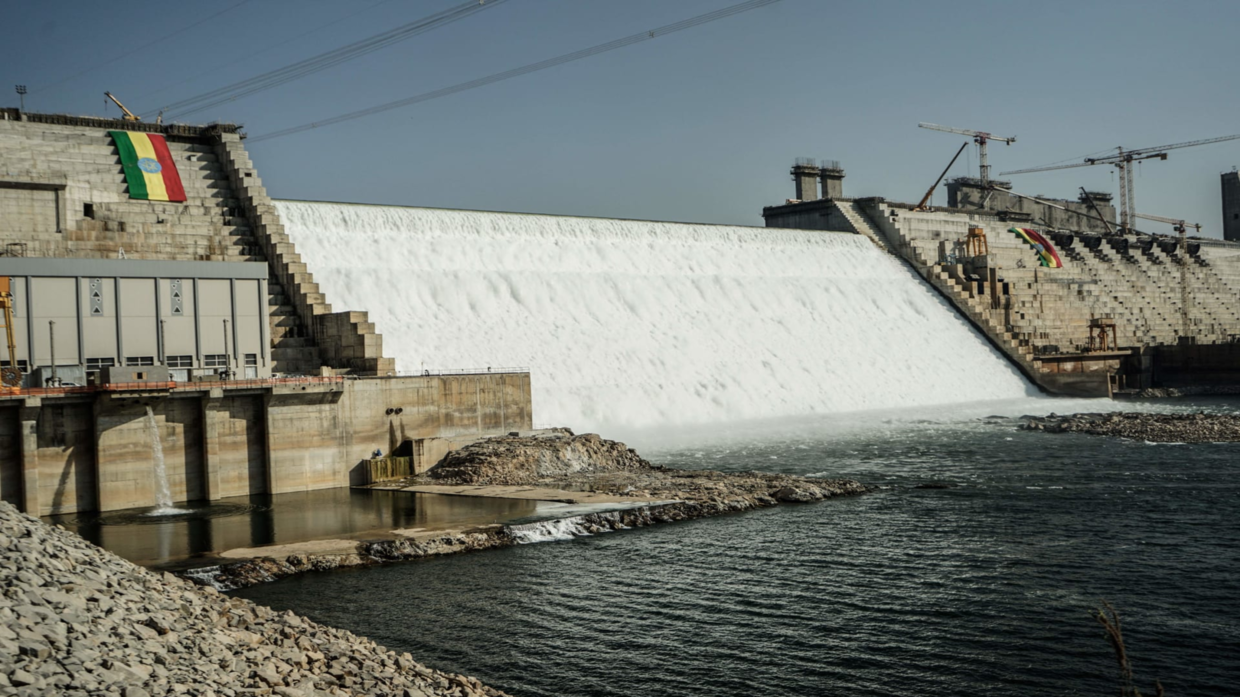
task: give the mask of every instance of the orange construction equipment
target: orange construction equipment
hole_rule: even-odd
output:
[[[1090,320],[1089,329],[1090,333],[1089,346],[1090,351],[1114,351],[1119,349],[1116,333],[1116,326],[1114,320],[1109,318],[1095,318]]]
[[[13,326],[13,296],[11,290],[11,278],[3,275],[0,279],[0,321],[3,325],[7,342],[7,365],[0,365],[0,386],[7,388],[20,388],[22,375],[17,363],[16,354],[16,344]]]
[[[966,240],[966,251],[968,256],[972,257],[988,255],[988,245],[986,236],[983,228],[970,226]]]

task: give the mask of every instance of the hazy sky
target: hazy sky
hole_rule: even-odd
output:
[[[840,159],[847,172],[845,194],[916,202],[956,150],[960,137],[916,128],[919,120],[1019,136],[1017,144],[990,148],[995,172],[1078,158],[1117,146],[1142,147],[1240,133],[1240,80],[1232,52],[1240,25],[1238,2],[842,2],[783,0],[770,6],[571,64],[371,117],[248,146],[269,192],[276,197],[761,225],[760,209],[794,195],[788,167],[796,156]],[[11,2],[4,11],[3,105],[17,105],[13,84],[27,84],[30,111],[118,115],[101,94],[109,89],[140,114],[459,5],[461,0],[136,2],[123,5],[94,2]],[[457,22],[306,78],[189,116],[186,122],[232,121],[254,136],[500,72],[727,6],[738,0],[508,0]],[[1168,161],[1144,164],[1136,181],[1138,211],[1201,222],[1207,235],[1221,236],[1219,173],[1240,164],[1240,140],[1171,152]],[[1115,192],[1114,168],[1095,167],[1014,177],[1019,191],[1074,199],[1078,186]],[[977,173],[972,146],[951,174]]]

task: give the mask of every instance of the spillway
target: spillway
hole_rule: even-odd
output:
[[[442,368],[530,367],[536,423],[593,430],[641,428],[1018,398],[1035,393],[1032,387],[969,325],[907,267],[860,236],[837,233],[417,208],[280,201],[276,204],[287,230],[335,310],[367,310],[402,374]]]

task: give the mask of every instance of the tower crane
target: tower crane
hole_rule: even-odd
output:
[[[993,135],[987,132],[965,129],[961,129],[923,122],[918,127],[939,131],[968,136],[973,138],[973,142],[978,146],[979,166],[980,175],[983,190],[988,190],[990,185],[990,168],[987,157],[987,143],[991,140],[1003,142],[1009,145],[1016,141],[1016,137],[1002,137]]]
[[[1054,165],[1003,172],[1001,176],[1047,171],[1104,164],[1114,166],[1119,170],[1120,216],[1120,226],[1125,231],[1129,231],[1135,227],[1135,198],[1133,188],[1134,173],[1133,164],[1142,160],[1155,159],[1164,160],[1168,158],[1165,151],[1232,140],[1240,139],[1240,134],[1232,135],[1160,146],[1126,150],[1122,147],[1117,148],[1117,154],[1096,158],[1087,158],[1082,162],[1063,165]]]

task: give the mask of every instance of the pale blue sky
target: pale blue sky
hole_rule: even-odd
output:
[[[916,202],[959,145],[958,137],[916,128],[923,121],[1019,136],[1017,144],[990,149],[995,172],[1075,158],[1116,146],[1141,147],[1240,133],[1240,84],[1232,51],[1240,31],[1240,2],[840,2],[784,0],[773,5],[597,57],[408,108],[249,146],[267,189],[276,197],[761,225],[760,209],[794,195],[787,169],[796,156],[839,159],[846,169],[845,194]],[[167,41],[146,45],[240,1],[177,3],[136,0],[123,7],[95,2],[11,2],[5,12],[0,104],[16,105],[15,83],[28,85],[28,110],[117,115],[102,100],[106,88],[139,113],[264,72],[459,4],[460,0],[358,0],[354,2],[252,0]],[[255,135],[397,99],[566,53],[733,4],[736,0],[508,0],[495,8],[305,79],[193,115],[187,122],[233,121]],[[1138,211],[1202,222],[1208,235],[1221,236],[1219,173],[1240,164],[1240,140],[1170,153],[1168,161],[1144,164],[1136,181]],[[1073,198],[1078,187],[1115,191],[1112,168],[1096,167],[1014,177],[1021,192]],[[971,147],[952,175],[977,169]],[[327,28],[263,51],[324,24]]]

